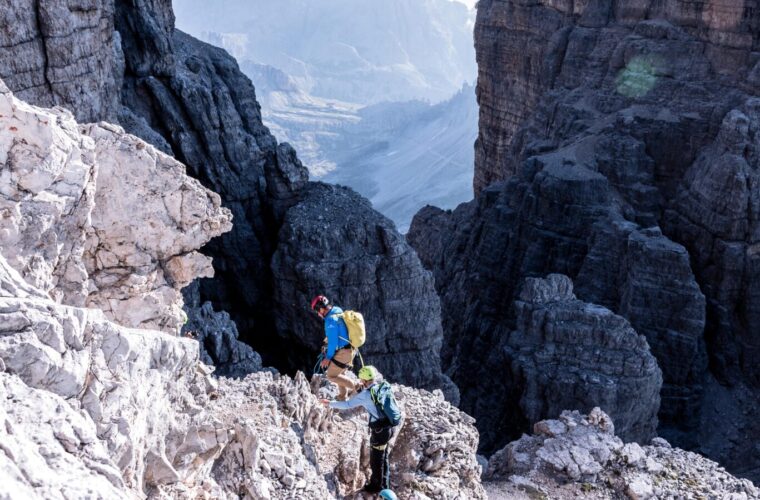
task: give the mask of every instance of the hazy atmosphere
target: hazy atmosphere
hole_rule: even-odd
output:
[[[760,500],[760,77],[760,0],[209,0],[3,0],[0,10],[0,500],[532,500]]]
[[[449,209],[472,198],[473,144],[477,135],[477,107],[474,94],[476,71],[473,41],[474,10],[448,0],[309,0],[174,0],[178,28],[225,49],[237,59],[243,72],[253,80],[265,122],[278,140],[291,143],[310,172],[312,179],[348,185],[370,199],[375,207],[394,221],[402,232],[406,231],[415,212],[428,203]]]

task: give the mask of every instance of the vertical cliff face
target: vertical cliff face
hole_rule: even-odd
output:
[[[87,0],[82,2],[70,0],[16,0],[4,3],[0,16],[0,77],[21,99],[44,106],[61,105],[70,108],[77,118],[84,122],[103,120],[115,121],[120,107],[120,90],[122,83],[123,65],[119,35],[114,30],[114,0]]]
[[[527,2],[504,0],[484,0],[479,2],[475,33],[475,42],[479,74],[477,89],[480,111],[479,139],[476,145],[475,188],[476,193],[495,181],[508,179],[518,168],[512,149],[521,139],[516,136],[518,130],[543,101],[542,95],[549,90],[565,91],[581,87],[602,87],[619,75],[608,70],[620,70],[621,56],[627,64],[634,54],[622,54],[615,40],[636,33],[640,35],[652,29],[635,29],[639,23],[655,19],[677,27],[691,42],[691,48],[703,52],[704,59],[700,66],[710,65],[715,73],[737,82],[749,76],[755,62],[752,52],[757,50],[760,17],[753,2],[718,2],[709,0],[660,2],[645,0],[631,2],[612,0],[575,2],[570,0]],[[631,67],[629,87],[646,84],[646,73],[640,81],[634,76],[643,66]],[[662,48],[674,55],[672,41],[662,43]],[[683,60],[686,72],[700,71]],[[662,77],[675,68],[658,68]],[[655,51],[660,56],[666,55],[661,51]]]
[[[276,246],[277,231],[285,210],[297,200],[297,191],[307,183],[307,173],[288,146],[278,144],[261,122],[260,111],[251,82],[238,69],[236,62],[222,50],[203,43],[175,30],[169,2],[152,3],[119,1],[117,5],[117,28],[122,36],[126,65],[123,100],[126,109],[122,117],[130,131],[147,139],[156,135],[173,154],[187,165],[191,174],[220,195],[233,215],[234,227],[227,237],[212,243],[208,250],[215,258],[217,279],[201,282],[201,298],[213,301],[217,308],[231,312],[244,336],[253,331],[265,332],[273,330],[270,260]],[[266,346],[256,345],[265,352]]]
[[[604,306],[627,318],[638,332],[645,335],[663,371],[659,430],[683,445],[700,448],[736,470],[752,470],[747,461],[754,424],[746,420],[743,431],[730,430],[737,443],[732,453],[711,446],[699,436],[712,402],[702,398],[708,384],[711,400],[715,398],[713,375],[723,384],[757,385],[757,367],[747,362],[756,352],[758,260],[758,185],[760,165],[755,155],[756,93],[760,90],[758,44],[760,12],[754,2],[528,2],[484,0],[479,3],[476,39],[479,67],[480,135],[476,151],[476,200],[448,213],[428,207],[418,214],[408,236],[426,266],[434,271],[444,313],[444,363],[457,383],[471,379],[472,366],[460,363],[494,342],[494,330],[513,328],[516,316],[511,303],[523,278],[561,271],[574,279],[578,298]],[[476,412],[477,390],[463,390],[463,408]],[[747,413],[756,405],[750,398],[743,403]],[[464,303],[466,313],[448,313]],[[730,432],[728,423],[718,432]]]
[[[535,107],[543,91],[549,87],[561,64],[569,30],[568,10],[572,10],[573,2],[553,2],[556,6],[546,6],[529,3],[485,0],[479,2],[474,34],[478,67],[477,96],[480,109],[478,138],[475,147],[475,160],[474,189],[476,194],[492,183],[506,178],[511,174],[504,165],[514,133]]]

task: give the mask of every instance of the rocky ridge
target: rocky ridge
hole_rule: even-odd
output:
[[[367,474],[366,416],[336,417],[321,405],[302,373],[293,379],[262,371],[241,380],[211,378],[212,369],[198,360],[198,342],[156,331],[128,329],[106,320],[102,311],[59,305],[28,285],[0,258],[0,362],[0,393],[5,403],[0,411],[4,436],[0,467],[7,498],[65,498],[84,495],[94,498],[240,498],[291,498],[295,496],[343,497],[360,487]],[[400,428],[401,444],[394,449],[396,488],[407,498],[451,498],[485,498],[479,479],[481,469],[475,457],[477,438],[472,419],[445,402],[441,396],[399,386],[397,391],[407,417]]]
[[[524,279],[559,272],[572,278],[579,299],[606,307],[629,320],[634,329],[645,336],[663,372],[658,431],[679,446],[701,450],[733,471],[756,474],[758,461],[751,444],[759,429],[747,416],[758,408],[755,398],[741,398],[743,407],[714,418],[715,401],[726,399],[735,387],[756,387],[756,366],[745,361],[754,358],[757,298],[758,176],[754,139],[757,126],[757,8],[752,4],[720,4],[713,2],[519,2],[508,0],[487,0],[480,2],[475,35],[479,66],[480,137],[476,149],[476,200],[449,213],[429,207],[418,214],[408,236],[427,268],[433,270],[444,313],[444,340],[475,337],[462,344],[460,359],[477,358],[479,351],[468,346],[493,345],[496,332],[513,330],[517,318],[511,306]],[[475,364],[452,365],[444,349],[443,367],[458,385],[479,371]],[[462,407],[482,419],[475,406],[479,391],[473,389]],[[716,434],[734,443],[731,451],[704,438]],[[446,315],[459,304],[469,304],[466,314]]]
[[[311,387],[302,373],[293,378],[263,371],[238,381],[211,377],[214,368],[200,362],[198,341],[175,335],[174,314],[182,306],[180,292],[172,287],[164,302],[154,300],[154,288],[135,285],[148,282],[142,273],[185,271],[173,275],[172,284],[178,287],[191,280],[195,267],[172,266],[176,247],[192,257],[195,246],[229,227],[229,212],[220,207],[218,198],[185,175],[184,166],[119,128],[105,123],[80,127],[64,109],[43,110],[22,102],[5,89],[0,94],[0,142],[5,159],[2,186],[5,220],[0,257],[0,392],[3,396],[0,465],[4,495],[13,498],[68,498],[75,495],[96,498],[246,498],[341,497],[360,487],[367,474],[366,415],[337,416],[319,404],[317,395],[330,396],[330,388]],[[402,439],[395,452],[396,488],[408,498],[478,498],[484,498],[475,452],[478,437],[472,419],[447,403],[440,392],[434,394],[400,386],[396,387],[407,418],[398,430]],[[86,261],[107,262],[89,255],[88,248],[120,255],[92,272],[107,270],[131,286],[108,280],[131,306],[127,314],[120,308],[97,309],[101,301],[65,293],[72,289],[99,292]],[[170,318],[159,323],[166,331],[150,329],[151,323],[134,319],[162,317]],[[59,273],[67,280],[56,280],[59,264],[86,272]],[[218,319],[208,307],[201,310],[202,318]],[[249,352],[242,351],[244,363],[259,361]],[[191,257],[207,266],[207,259]],[[36,238],[40,245],[25,244]],[[86,245],[94,237],[98,245]]]
[[[597,407],[586,415],[568,411],[562,412],[558,419],[540,421],[533,425],[533,435],[525,435],[492,456],[484,476],[485,485],[490,498],[543,498],[562,499],[585,498],[596,499],[625,498],[633,500],[691,498],[722,498],[734,500],[760,498],[760,490],[747,480],[733,477],[717,464],[697,454],[674,448],[662,438],[654,438],[649,445],[641,446],[636,443],[626,443],[615,435],[615,427],[611,418]]]

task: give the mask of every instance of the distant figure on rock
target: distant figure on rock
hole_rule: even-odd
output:
[[[401,413],[390,386],[375,367],[368,365],[360,369],[359,374],[362,386],[362,390],[347,401],[329,401],[325,399],[321,400],[322,404],[338,410],[346,410],[362,406],[369,413],[371,480],[363,487],[362,492],[377,494],[390,488],[389,448],[388,444],[394,432],[394,427],[400,423]]]
[[[337,385],[339,389],[338,400],[344,401],[350,393],[357,389],[353,380],[348,376],[346,372],[353,369],[353,360],[356,353],[351,343],[348,329],[343,316],[343,311],[340,307],[330,304],[328,298],[322,295],[318,295],[311,301],[311,309],[321,317],[324,321],[325,337],[326,345],[323,349],[324,358],[321,362],[321,368],[326,370],[326,378],[331,382]]]

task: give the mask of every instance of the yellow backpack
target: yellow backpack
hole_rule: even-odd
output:
[[[355,311],[347,310],[340,314],[347,328],[349,339],[342,339],[348,341],[354,349],[358,349],[366,342],[366,331],[364,319],[361,313]]]

